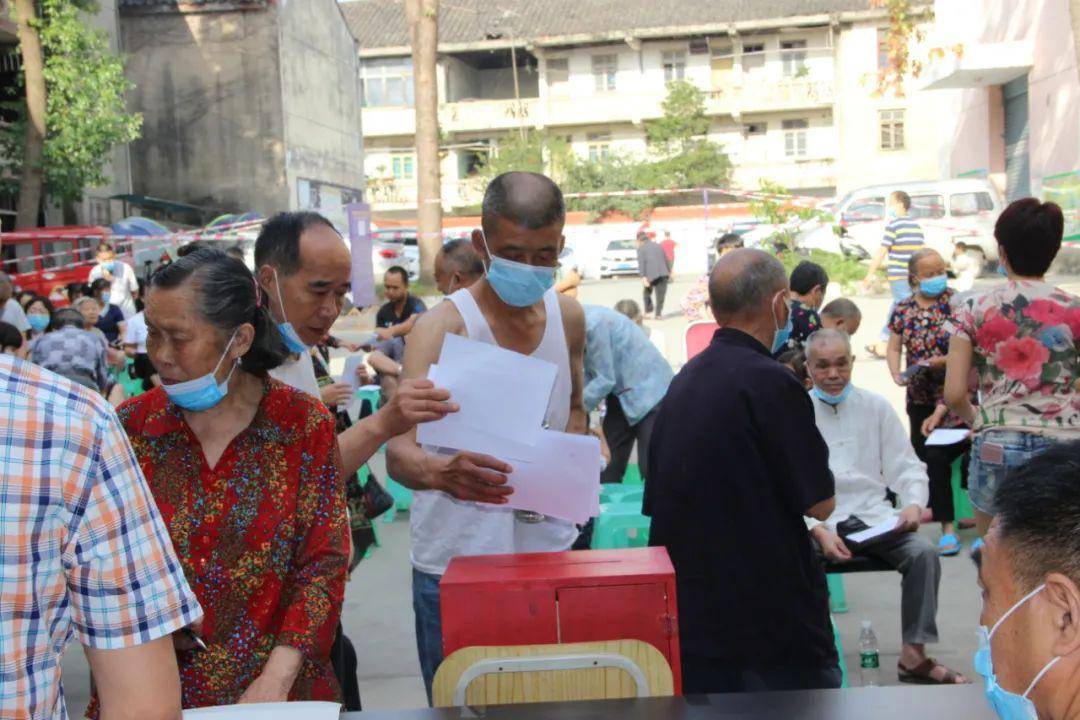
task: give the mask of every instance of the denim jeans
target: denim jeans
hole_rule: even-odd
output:
[[[890,323],[892,315],[898,303],[908,298],[912,293],[910,285],[906,278],[901,280],[890,280],[890,289],[892,297],[892,302],[889,309],[881,335],[882,342],[886,342],[889,340],[891,333]]]
[[[1054,445],[1057,441],[1053,438],[1033,432],[1020,432],[1005,430],[987,430],[975,435],[972,444],[968,482],[969,486],[969,497],[972,505],[978,510],[989,515],[997,514],[994,504],[994,493],[998,485],[1008,471],[1016,469]],[[1002,450],[1000,463],[996,458],[992,461],[983,460],[983,447],[988,444],[1000,446]]]
[[[439,583],[442,576],[420,572],[414,568],[412,574],[413,603],[415,618],[415,629],[418,653],[422,674],[429,705],[432,705],[432,687],[434,676],[443,659],[443,655]]]

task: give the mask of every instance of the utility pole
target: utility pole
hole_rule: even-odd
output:
[[[434,260],[442,244],[442,230],[441,183],[439,165],[438,91],[436,79],[438,0],[406,0],[406,13],[412,46],[415,114],[415,142],[417,154],[418,222],[418,240],[422,281],[431,284],[434,280]]]

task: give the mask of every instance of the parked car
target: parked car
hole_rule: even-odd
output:
[[[374,231],[372,235],[372,260],[375,277],[378,282],[389,268],[395,266],[401,266],[408,272],[410,280],[415,279],[419,274],[419,254],[416,228],[387,228]]]
[[[635,240],[631,239],[610,240],[601,258],[599,274],[601,279],[618,275],[638,275],[637,249]]]
[[[941,253],[946,259],[951,258],[956,241],[962,241],[971,248],[970,252],[985,265],[997,261],[997,243],[993,236],[993,226],[1004,205],[998,190],[988,180],[973,178],[923,182],[910,182],[863,187],[849,193],[835,206],[835,224],[825,223],[800,238],[800,246],[825,248],[834,241],[824,235],[835,234],[834,227],[839,229],[839,246],[844,253],[864,258],[872,257],[880,245],[886,223],[885,200],[892,191],[902,190],[912,197],[911,215],[922,225],[927,245]]]

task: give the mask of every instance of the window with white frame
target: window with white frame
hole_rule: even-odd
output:
[[[905,149],[904,120],[905,111],[901,109],[879,110],[879,128],[880,140],[879,145],[880,149],[888,151],[901,150]]]
[[[617,58],[617,54],[592,55],[592,69],[596,92],[610,92],[616,90]]]
[[[568,58],[563,57],[561,58],[547,58],[545,61],[547,82],[549,87],[553,89],[560,89],[565,88],[569,81],[569,65]]]
[[[781,42],[781,55],[783,71],[783,75],[788,78],[804,77],[809,71],[806,64],[807,56],[807,42],[803,40],[788,40]]]
[[[807,119],[782,120],[782,128],[784,132],[785,156],[790,157],[804,157],[807,153],[807,131],[809,127],[809,123]]]
[[[761,42],[743,42],[741,49],[741,62],[744,72],[765,67],[765,45]]]
[[[610,133],[590,133],[586,135],[588,157],[591,162],[600,162],[611,158],[611,137]]]
[[[880,28],[877,31],[877,66],[878,70],[884,70],[888,68],[889,62],[888,30]]]
[[[410,57],[403,58],[380,58],[364,60],[360,70],[361,78],[362,106],[369,107],[413,106],[413,82],[412,61]]]
[[[686,67],[686,52],[681,50],[665,51],[662,54],[662,61],[665,83],[684,79]]]
[[[410,180],[414,179],[414,158],[412,154],[392,155],[391,164],[391,169],[393,177],[397,180]]]

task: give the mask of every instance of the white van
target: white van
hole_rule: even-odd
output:
[[[941,253],[947,262],[951,259],[956,242],[962,241],[983,264],[997,261],[997,244],[993,236],[994,225],[1003,207],[1003,201],[996,188],[986,179],[972,178],[922,182],[907,182],[863,187],[850,192],[836,204],[835,223],[840,229],[839,247],[844,253],[871,258],[880,247],[886,223],[885,214],[885,199],[894,191],[905,191],[912,199],[911,215],[922,225],[927,245]],[[823,245],[825,238],[808,237],[800,240],[800,245],[811,246]],[[818,228],[815,233],[832,232],[832,226]]]

